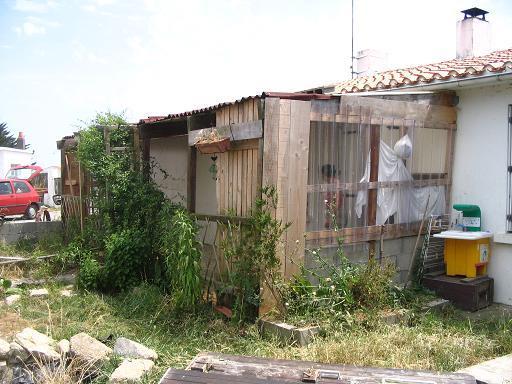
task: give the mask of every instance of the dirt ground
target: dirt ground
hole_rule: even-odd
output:
[[[29,326],[29,322],[21,318],[17,313],[13,312],[7,312],[5,308],[0,308],[0,337],[6,339],[10,340],[14,335],[24,329],[24,328]]]

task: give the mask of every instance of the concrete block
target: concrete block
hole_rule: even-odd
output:
[[[450,305],[450,301],[448,300],[439,298],[431,301],[424,305],[421,309],[421,311],[425,313],[435,311],[441,311],[448,307]]]
[[[512,353],[495,359],[484,362],[480,364],[468,367],[458,371],[460,373],[464,373],[472,375],[480,382],[490,384],[503,384],[512,382]]]
[[[299,328],[289,324],[280,322],[275,322],[267,320],[261,319],[258,323],[259,330],[261,335],[275,337],[285,344],[296,344],[301,347],[306,346],[312,342],[314,338],[320,331],[320,327],[316,326],[312,326]]]
[[[5,222],[0,227],[0,242],[7,244],[13,244],[25,238],[32,239],[36,239],[53,234],[60,234],[62,231],[62,224],[60,221],[46,222],[41,222],[27,221],[23,220],[23,221],[12,221]]]

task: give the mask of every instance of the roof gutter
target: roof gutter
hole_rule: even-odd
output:
[[[395,93],[405,92],[409,93],[409,90],[416,90],[428,92],[428,91],[443,90],[451,90],[471,86],[476,86],[496,82],[504,81],[508,79],[512,79],[512,72],[503,73],[486,75],[473,78],[456,79],[443,81],[436,81],[435,83],[423,84],[407,85],[391,89],[385,89],[366,92],[345,93],[337,94],[335,95],[344,95],[342,96],[352,95],[356,96],[361,95],[377,94],[381,95],[384,93],[397,94]]]

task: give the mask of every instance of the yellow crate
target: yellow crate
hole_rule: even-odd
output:
[[[447,275],[452,276],[459,275],[469,277],[474,277],[484,275],[487,273],[487,266],[490,255],[490,239],[486,238],[474,240],[445,238],[445,248],[444,253]]]

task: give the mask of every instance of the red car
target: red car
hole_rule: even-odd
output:
[[[28,219],[34,219],[40,206],[40,196],[29,182],[25,180],[15,179],[0,179],[0,217],[15,215],[23,215]]]

